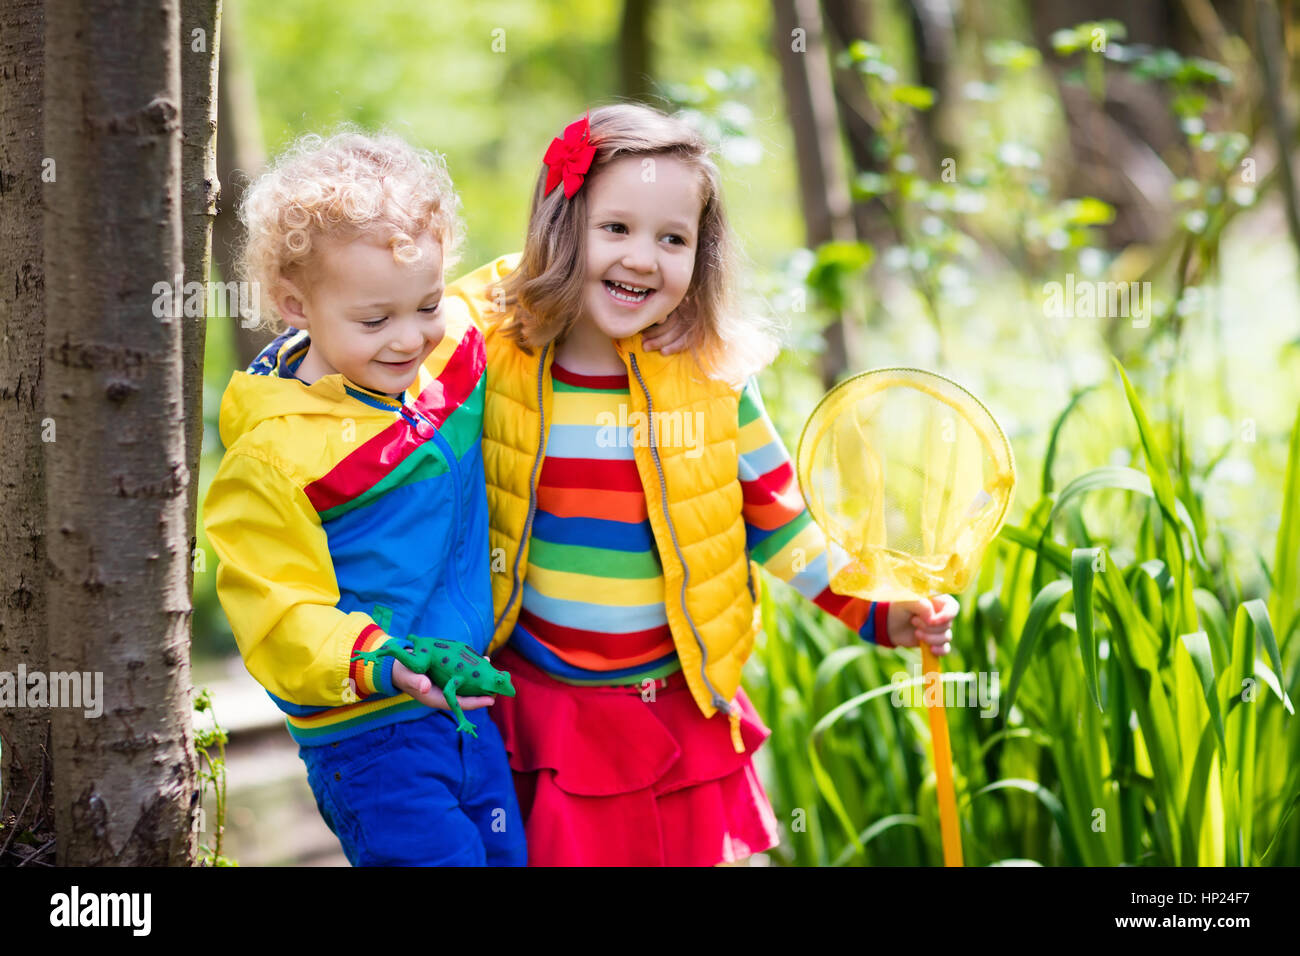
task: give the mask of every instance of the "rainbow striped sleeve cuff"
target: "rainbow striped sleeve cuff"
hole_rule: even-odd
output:
[[[866,618],[858,632],[861,638],[882,647],[894,647],[888,635],[888,618],[890,606],[890,602],[872,602],[871,606]]]
[[[392,683],[392,676],[395,659],[391,657],[383,657],[378,664],[360,660],[350,661],[349,677],[355,685],[358,698],[365,699],[376,695],[393,696],[400,692]],[[405,645],[391,637],[375,624],[364,627],[353,646],[352,653],[375,651],[391,642],[397,648]]]

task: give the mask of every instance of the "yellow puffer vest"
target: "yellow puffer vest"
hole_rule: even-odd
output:
[[[742,753],[736,692],[760,622],[757,572],[748,558],[738,470],[738,389],[705,377],[690,359],[642,351],[640,335],[615,342],[629,374],[635,457],[664,574],[666,614],[686,682],[706,718],[721,710],[730,717],[733,745]],[[497,315],[486,321],[487,369],[483,448],[489,510],[493,600],[496,622],[489,654],[509,640],[520,611],[537,487],[552,407],[551,367],[555,344],[524,354],[501,330],[511,319]],[[502,257],[456,283],[449,291],[465,297],[482,322],[490,305],[483,292],[487,284],[508,273],[518,258]]]

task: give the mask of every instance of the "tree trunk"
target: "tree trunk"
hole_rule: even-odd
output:
[[[182,0],[181,23],[181,68],[183,137],[181,178],[184,203],[182,222],[184,273],[186,283],[197,281],[207,288],[211,258],[212,225],[216,215],[220,185],[217,179],[215,144],[217,131],[217,74],[222,0]],[[202,315],[188,318],[181,323],[183,395],[187,470],[192,477],[199,473],[203,434],[203,375],[207,316],[205,307]],[[193,594],[193,559],[196,547],[197,500],[198,480],[189,481],[186,500],[186,527],[189,537],[187,571],[188,593]]]
[[[908,0],[907,9],[916,58],[919,83],[936,90],[937,100],[935,107],[919,114],[920,127],[925,135],[931,169],[937,169],[944,158],[957,157],[959,146],[949,135],[953,130],[954,112],[960,124],[960,109],[954,68],[957,58],[954,13],[949,0]]]
[[[265,151],[258,122],[255,88],[242,41],[241,0],[225,0],[222,11],[219,76],[217,152],[217,170],[221,185],[221,195],[212,238],[213,261],[224,282],[240,279],[234,260],[244,235],[236,213],[248,182],[260,173],[265,164]],[[247,327],[242,321],[231,317],[238,369],[246,368],[273,336],[268,332]]]
[[[807,245],[812,248],[830,240],[855,240],[855,231],[841,150],[831,76],[817,0],[773,0],[775,40],[793,135]],[[825,330],[827,347],[822,357],[823,384],[829,388],[849,367],[856,365],[856,338],[851,317],[841,314]]]
[[[650,34],[648,28],[653,6],[653,0],[625,0],[620,27],[619,43],[622,96],[648,103],[652,95]]]
[[[1125,0],[1040,0],[1030,6],[1030,25],[1045,62],[1056,80],[1070,134],[1070,165],[1065,171],[1064,189],[1072,196],[1096,196],[1116,207],[1116,220],[1105,229],[1111,247],[1153,242],[1170,231],[1173,209],[1167,198],[1175,178],[1162,157],[1181,140],[1176,121],[1171,115],[1165,94],[1158,84],[1140,81],[1119,70],[1108,70],[1104,103],[1098,104],[1083,86],[1063,82],[1068,64],[1054,53],[1049,39],[1054,31],[1088,21],[1121,20],[1127,28],[1127,42],[1172,48],[1185,55],[1191,53],[1186,32],[1178,29],[1178,12],[1169,1],[1134,5]],[[1083,56],[1101,55],[1086,51]]]
[[[0,251],[4,256],[0,278],[0,400],[4,404],[0,436],[0,587],[0,673],[18,676],[20,664],[27,673],[48,671],[46,628],[45,482],[42,455],[44,292],[41,203],[44,16],[42,0],[9,0],[0,7]],[[12,852],[20,845],[8,842],[12,835],[31,829],[41,845],[53,837],[54,821],[48,707],[17,707],[16,702],[0,709],[0,820],[7,836],[0,839],[0,866],[6,844]]]
[[[1256,7],[1256,38],[1265,97],[1279,150],[1278,172],[1286,221],[1296,252],[1300,255],[1300,192],[1295,181],[1292,165],[1292,125],[1287,109],[1285,91],[1288,87],[1286,72],[1286,52],[1283,42],[1283,27],[1276,5],[1270,0],[1261,0]]]
[[[57,162],[57,182],[45,186],[45,275],[57,278],[47,284],[46,411],[58,433],[44,446],[47,481],[49,652],[51,670],[81,673],[87,698],[98,677],[98,708],[52,707],[55,811],[60,865],[188,865],[196,855],[191,819],[197,802],[190,699],[187,484],[180,320],[168,311],[183,266],[181,229],[180,24],[177,0],[144,0],[126,5],[108,0],[48,0],[46,30],[45,150]]]
[[[872,22],[873,7],[865,0],[823,0],[823,6],[837,112],[848,146],[854,174],[870,171],[884,173],[886,164],[875,155],[873,148],[879,138],[872,120],[873,109],[868,99],[860,73],[849,67],[842,68],[834,64],[835,58],[855,41],[867,39],[873,35]],[[878,247],[889,241],[894,234],[883,204],[878,198],[862,202],[852,201],[852,214],[858,239]]]

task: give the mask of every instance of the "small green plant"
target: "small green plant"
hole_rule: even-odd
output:
[[[193,709],[198,713],[212,713],[212,729],[195,728],[195,743],[196,751],[202,762],[199,772],[200,790],[200,820],[207,818],[202,806],[209,787],[213,788],[215,803],[215,830],[212,844],[199,847],[198,866],[238,866],[237,861],[222,855],[226,809],[226,773],[225,746],[228,740],[226,732],[217,721],[209,690],[205,687],[196,697]],[[213,747],[217,750],[216,757],[212,753]]]

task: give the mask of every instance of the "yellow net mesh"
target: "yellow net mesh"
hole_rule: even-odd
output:
[[[915,369],[878,369],[847,379],[824,397],[804,427],[797,452],[798,480],[812,517],[850,560],[832,574],[831,590],[878,601],[897,601],[964,591],[978,567],[984,551],[1004,521],[1014,490],[1015,474],[1011,446],[992,415],[970,392],[940,375]]]

